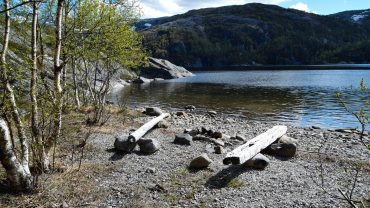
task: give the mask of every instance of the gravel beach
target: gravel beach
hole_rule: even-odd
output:
[[[295,157],[288,159],[266,155],[270,161],[269,165],[263,170],[257,170],[240,166],[225,166],[222,162],[226,153],[243,144],[243,142],[232,140],[226,136],[221,139],[225,144],[225,154],[215,154],[214,149],[215,143],[200,141],[193,141],[191,145],[182,145],[174,144],[175,135],[181,133],[186,129],[207,128],[229,136],[242,135],[248,140],[264,132],[275,125],[281,124],[252,121],[245,118],[219,113],[215,115],[197,111],[181,113],[173,112],[167,109],[171,116],[165,120],[170,124],[168,128],[155,128],[143,137],[147,139],[156,139],[160,144],[160,150],[150,155],[141,154],[137,149],[132,153],[126,154],[115,151],[114,146],[115,136],[128,134],[153,118],[145,115],[134,116],[128,120],[125,128],[120,129],[120,123],[115,123],[116,127],[105,132],[99,131],[91,135],[88,144],[85,158],[83,162],[107,167],[108,171],[96,171],[93,177],[101,189],[107,193],[107,197],[97,206],[106,207],[279,207],[348,207],[347,201],[335,198],[340,195],[338,188],[347,191],[346,186],[352,187],[352,183],[355,173],[353,169],[358,164],[362,164],[353,193],[353,199],[367,201],[370,196],[370,152],[357,139],[358,135],[349,131],[342,133],[337,131],[315,127],[311,128],[301,128],[289,126],[287,135],[298,140],[298,149]],[[208,168],[197,171],[187,169],[192,159],[204,153],[213,161]],[[116,122],[112,118],[111,123]]]

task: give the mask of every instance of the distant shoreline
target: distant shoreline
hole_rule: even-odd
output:
[[[233,70],[237,71],[244,70],[366,70],[370,69],[370,64],[329,64],[327,65],[255,65],[233,66],[228,66],[206,67],[189,67],[187,68],[191,71],[210,71],[229,70]]]

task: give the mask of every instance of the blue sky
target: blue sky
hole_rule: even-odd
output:
[[[325,15],[347,10],[370,9],[370,0],[140,0],[143,13],[143,18],[150,18],[163,16],[167,16],[184,13],[189,10],[210,7],[216,7],[228,5],[239,5],[254,2],[279,5],[286,8],[293,8],[315,13],[321,14]]]
[[[331,14],[347,10],[355,10],[366,9],[370,9],[370,0],[308,0],[304,1],[300,0],[290,0],[279,4],[279,5],[287,8],[296,5],[300,3],[302,3],[308,6],[309,10],[319,14]]]

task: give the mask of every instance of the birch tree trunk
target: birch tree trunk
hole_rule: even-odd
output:
[[[2,164],[6,170],[7,176],[11,184],[12,188],[18,191],[31,190],[32,188],[32,179],[29,168],[29,155],[27,142],[22,121],[21,121],[17,106],[15,100],[13,89],[8,80],[7,71],[7,62],[6,58],[8,50],[10,29],[10,23],[9,0],[3,0],[5,15],[4,22],[5,20],[4,29],[3,48],[1,52],[0,67],[3,80],[5,87],[5,96],[10,103],[10,108],[12,112],[13,118],[18,131],[18,138],[19,138],[21,147],[20,160],[15,153],[9,128],[6,121],[0,117],[0,158]]]
[[[37,62],[37,31],[38,17],[39,3],[35,2],[33,4],[32,31],[31,43],[32,47],[31,53],[32,61],[32,68],[31,73],[32,71],[31,80],[30,95],[32,107],[31,118],[32,133],[34,138],[38,138],[39,133],[38,132],[38,113],[37,92],[37,73],[38,69]]]
[[[54,88],[54,95],[55,99],[54,104],[53,123],[54,125],[52,135],[47,141],[45,145],[45,149],[46,153],[45,157],[43,159],[43,167],[49,167],[50,163],[49,159],[48,154],[51,148],[55,145],[57,140],[60,136],[62,124],[62,117],[63,97],[62,93],[63,93],[62,85],[61,81],[62,77],[62,71],[63,67],[60,61],[61,56],[62,40],[62,19],[64,0],[58,0],[57,5],[56,17],[55,22],[55,33],[56,37],[54,53],[54,78],[53,82]]]
[[[2,164],[6,171],[7,177],[10,183],[11,188],[17,191],[29,191],[33,189],[32,178],[28,166],[24,166],[23,164],[19,163],[11,142],[11,138],[10,136],[9,129],[4,119],[0,117],[0,159]]]
[[[75,103],[77,107],[78,111],[81,107],[81,106],[79,98],[79,93],[77,81],[76,64],[76,59],[74,56],[72,59],[72,67],[73,79],[74,91]]]

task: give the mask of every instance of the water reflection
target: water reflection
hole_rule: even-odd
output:
[[[357,110],[360,103],[369,98],[369,93],[359,93],[360,96],[355,95],[350,86],[357,86],[361,78],[370,78],[370,71],[361,70],[353,71],[328,71],[320,70],[294,71],[252,71],[222,72],[206,72],[198,73],[196,77],[132,86],[124,89],[123,95],[131,94],[130,99],[130,104],[163,105],[173,108],[182,108],[187,105],[192,105],[205,110],[210,109],[244,115],[251,119],[289,122],[301,126],[319,125],[323,127],[337,128],[342,127],[356,127],[357,125],[353,117],[346,112],[339,104],[335,95],[337,91],[341,91],[346,99],[353,103],[358,104],[353,108]]]

